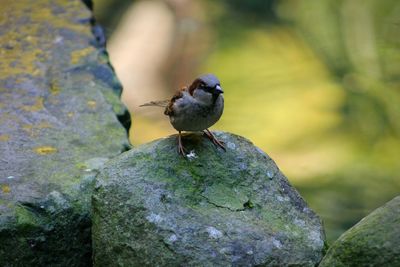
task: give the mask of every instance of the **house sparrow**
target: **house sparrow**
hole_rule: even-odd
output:
[[[184,156],[186,155],[186,149],[183,147],[181,135],[181,131],[202,131],[215,145],[220,147],[225,150],[223,143],[215,138],[215,136],[207,129],[216,123],[222,115],[224,106],[223,91],[220,85],[220,82],[216,76],[212,74],[206,74],[195,79],[189,87],[184,87],[173,96],[171,100],[159,101],[153,101],[140,106],[154,106],[165,107],[164,115],[169,116],[171,125],[178,131],[178,153]]]

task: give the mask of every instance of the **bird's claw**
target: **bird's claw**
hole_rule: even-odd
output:
[[[183,156],[186,157],[187,152],[185,148],[181,145],[179,145],[178,148],[178,153]]]
[[[204,132],[204,133],[210,140],[213,144],[220,147],[225,151],[226,151],[226,149],[224,145],[225,144],[224,142],[219,140],[216,138],[215,137],[207,128]]]
[[[213,139],[212,142],[216,145],[220,147],[225,151],[226,151],[226,149],[224,145],[225,145],[225,142],[221,141],[217,139]]]

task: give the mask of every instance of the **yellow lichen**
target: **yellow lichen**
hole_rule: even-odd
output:
[[[37,97],[34,104],[30,106],[22,106],[21,109],[25,111],[32,112],[36,112],[43,109],[44,108],[43,101],[44,101],[43,97]]]
[[[81,63],[81,59],[86,57],[91,53],[95,52],[95,48],[93,47],[88,47],[83,49],[74,51],[71,52],[71,58],[70,63],[74,65],[80,63]]]
[[[9,140],[10,136],[6,134],[0,134],[0,142],[7,142]]]
[[[95,102],[97,101],[90,100],[86,102],[88,103],[87,104],[90,108],[94,108],[92,109],[96,108],[97,103]]]
[[[37,65],[36,61],[46,53],[40,49],[35,45],[35,41],[31,38],[30,43],[23,46],[20,41],[18,41],[21,35],[21,32],[37,32],[37,26],[33,25],[24,25],[19,28],[19,31],[8,31],[5,35],[1,36],[0,41],[7,43],[10,49],[2,49],[0,52],[2,59],[0,62],[0,78],[3,79],[8,77],[17,75],[21,73],[28,73],[33,76],[41,75],[42,71]],[[9,65],[12,61],[13,65]]]
[[[58,83],[52,83],[50,88],[50,92],[52,95],[56,95],[60,93],[59,92],[61,91],[61,89]]]
[[[51,128],[52,128],[52,126],[49,122],[45,121],[43,121],[39,123],[36,125],[36,128],[40,129]]]
[[[5,193],[10,193],[11,191],[11,189],[9,185],[2,185],[1,188],[2,192]]]
[[[39,154],[40,155],[45,155],[55,153],[58,151],[57,148],[50,146],[40,146],[42,147],[38,147],[34,149],[35,153]]]
[[[59,5],[66,8],[66,14],[74,14],[75,17],[89,17],[90,11],[81,7],[80,1],[68,1],[68,4],[54,3],[51,1],[25,1],[15,1],[3,0],[1,7],[2,14],[12,14],[12,16],[0,16],[0,26],[11,28],[0,37],[0,42],[8,49],[0,49],[0,79],[4,79],[8,77],[12,77],[22,73],[27,73],[32,76],[43,75],[43,69],[38,66],[38,62],[46,61],[49,57],[49,53],[53,50],[55,40],[58,38],[56,29],[69,29],[80,34],[91,36],[90,28],[86,24],[69,22],[67,18],[54,13],[51,8],[55,5]],[[75,54],[72,61],[79,62],[82,56],[88,55],[87,51],[83,53],[80,51]],[[43,34],[43,26],[48,24],[52,26],[46,29],[46,34]],[[19,18],[24,18],[28,23],[20,23]],[[79,9],[79,14],[72,13]]]
[[[88,168],[86,164],[82,163],[77,163],[76,166],[78,169],[83,170]]]
[[[26,132],[32,137],[35,137],[39,135],[40,134],[40,130],[54,127],[48,122],[46,121],[42,121],[38,123],[33,125],[31,124],[24,124],[22,125],[22,129]]]

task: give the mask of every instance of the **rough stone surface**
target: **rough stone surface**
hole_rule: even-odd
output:
[[[321,262],[320,267],[351,266],[357,267],[362,266],[400,266],[400,195],[383,206],[377,209],[370,214],[353,227],[347,231],[331,246],[326,255]]]
[[[80,1],[20,0],[16,1],[0,0],[0,212],[0,266],[91,266],[90,215],[90,195],[96,170],[110,157],[120,154],[127,144],[126,132],[115,116],[126,114],[119,100],[121,88],[108,62],[108,58],[101,43],[101,34],[93,35],[91,11]]]
[[[108,162],[103,168],[97,178],[92,202],[94,255],[95,266],[315,266],[321,260],[325,247],[325,238],[320,219],[308,206],[280,171],[272,159],[244,138],[226,133],[217,133],[218,137],[226,143],[227,152],[217,148],[201,135],[191,134],[184,137],[183,142],[187,149],[193,150],[190,157],[186,159],[177,154],[176,136],[155,141],[128,151]]]

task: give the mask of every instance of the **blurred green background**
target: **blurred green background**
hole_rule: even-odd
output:
[[[400,193],[400,2],[395,0],[302,0],[227,0],[223,1],[179,0],[151,1],[94,0],[97,21],[106,29],[110,58],[124,87],[123,100],[132,113],[133,121],[130,138],[134,145],[175,133],[161,110],[138,109],[138,105],[148,101],[167,98],[178,88],[190,82],[200,73],[213,72],[219,77],[225,92],[226,107],[222,119],[212,129],[232,132],[247,137],[270,155],[309,204],[323,218],[329,243],[333,241],[342,233],[371,211]]]

